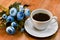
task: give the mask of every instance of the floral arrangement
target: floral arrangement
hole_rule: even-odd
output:
[[[1,20],[3,20],[3,25],[6,26],[6,32],[9,34],[13,34],[17,31],[15,30],[19,30],[24,31],[23,30],[22,28],[24,27],[24,23],[28,16],[29,18],[30,14],[30,9],[26,8],[28,7],[28,5],[24,5],[24,6],[20,4],[22,3],[19,3],[15,2],[14,4],[9,6],[8,12],[4,11],[0,12],[2,14],[0,16],[2,16],[2,19],[0,19]],[[4,23],[5,23],[5,24],[4,25]],[[22,29],[22,30],[21,30],[21,29]]]

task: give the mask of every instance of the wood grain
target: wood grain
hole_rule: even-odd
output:
[[[22,32],[17,32],[13,35],[10,35],[5,32],[5,28],[0,29],[0,40],[60,40],[60,0],[22,0],[24,1],[20,0],[0,0],[0,5],[1,5],[6,8],[10,7],[8,6],[10,5],[17,1],[17,2],[21,2],[24,6],[24,4],[28,4],[31,5],[27,8],[30,8],[31,12],[32,11],[35,9],[39,8],[43,8],[48,10],[52,12],[54,16],[57,16],[58,18],[58,22],[59,26],[58,24],[59,28],[56,34],[50,37],[46,38],[36,38],[31,36],[27,33],[26,32],[20,33]],[[1,11],[1,7],[0,9]]]

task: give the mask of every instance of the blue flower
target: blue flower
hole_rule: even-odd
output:
[[[9,34],[14,34],[15,32],[15,28],[10,26],[6,28],[6,32]]]
[[[26,16],[30,16],[30,10],[27,8],[25,8],[25,13],[24,11],[25,15]]]
[[[22,12],[18,12],[17,15],[17,19],[18,21],[23,20],[24,17],[24,13]]]
[[[16,16],[17,12],[17,9],[13,7],[13,8],[10,9],[10,15],[12,16]]]
[[[8,16],[6,20],[8,22],[13,22],[14,21],[14,17],[10,16]]]
[[[3,19],[7,19],[7,15],[5,14],[3,14],[2,17]]]

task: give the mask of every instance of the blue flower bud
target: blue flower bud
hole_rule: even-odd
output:
[[[10,16],[8,16],[6,20],[8,22],[13,22],[14,21],[14,17]]]
[[[23,20],[24,17],[24,13],[22,12],[18,12],[17,15],[17,19],[18,21]]]
[[[3,14],[2,17],[3,19],[7,19],[7,15],[5,14]]]
[[[23,5],[19,5],[19,11],[22,12],[24,11]]]
[[[14,34],[15,32],[15,28],[10,26],[6,28],[6,32],[9,34]]]
[[[13,8],[10,9],[10,15],[12,16],[16,16],[17,12],[17,9],[13,7]]]
[[[30,10],[27,8],[25,8],[25,13],[24,11],[25,15],[26,16],[30,16]]]
[[[15,27],[19,25],[15,22],[13,22],[12,21],[11,26]]]

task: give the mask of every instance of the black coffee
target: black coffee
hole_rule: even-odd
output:
[[[46,21],[50,19],[49,15],[42,13],[38,13],[34,15],[33,18],[34,19],[38,21]]]

